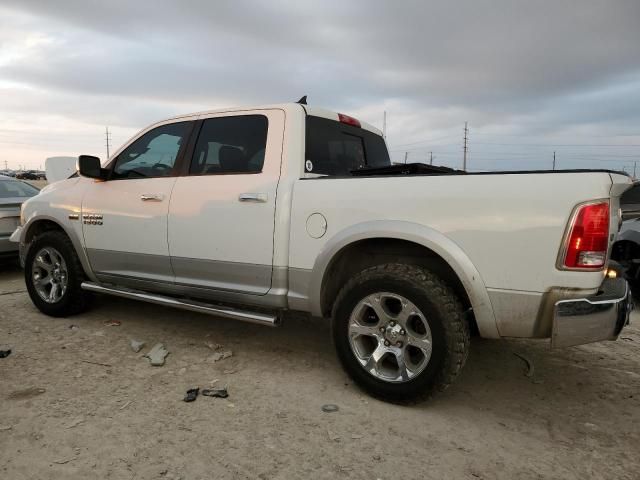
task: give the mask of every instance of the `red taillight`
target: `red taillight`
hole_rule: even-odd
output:
[[[569,268],[576,268],[595,269],[602,268],[605,264],[607,251],[610,219],[608,202],[583,205],[579,208],[573,219],[567,243],[563,266]]]
[[[361,125],[360,121],[350,116],[339,113],[338,114],[339,120],[342,124],[343,123],[357,127],[361,127]]]

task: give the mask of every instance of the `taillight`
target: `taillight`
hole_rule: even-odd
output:
[[[342,124],[343,123],[357,127],[361,127],[361,125],[360,121],[350,116],[339,113],[338,114],[339,120]]]
[[[566,248],[562,267],[573,269],[599,269],[604,267],[608,248],[608,240],[610,220],[609,202],[600,202],[579,206],[573,218],[566,244]]]

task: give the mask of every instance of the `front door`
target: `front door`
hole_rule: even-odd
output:
[[[170,262],[167,238],[167,219],[170,197],[177,178],[177,160],[184,150],[194,122],[182,121],[153,128],[137,138],[115,158],[108,181],[97,181],[90,183],[83,197],[81,218],[86,249],[92,269],[100,280],[126,285],[141,280],[164,282],[173,282],[173,273]]]
[[[260,295],[267,292],[271,285],[276,192],[280,174],[284,128],[284,112],[280,110],[258,110],[219,115],[204,119],[195,147],[187,175],[177,178],[170,205],[168,231],[170,253],[176,284],[211,289]]]

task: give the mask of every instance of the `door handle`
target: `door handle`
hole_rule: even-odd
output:
[[[155,201],[159,202],[163,200],[164,196],[161,194],[142,194],[139,198],[143,201]]]
[[[268,199],[268,195],[265,193],[243,193],[239,195],[239,201],[242,202],[265,203],[266,203]]]

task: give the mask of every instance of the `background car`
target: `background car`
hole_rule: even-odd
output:
[[[10,236],[19,224],[20,212],[21,206],[23,202],[39,193],[39,189],[27,183],[8,176],[0,175],[0,259],[7,257],[16,257],[18,253],[18,245],[9,241]]]
[[[16,174],[16,178],[20,179],[29,180],[38,180],[39,178],[37,171],[29,170],[27,171],[20,172]]]

